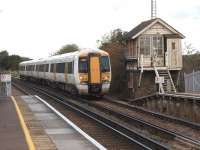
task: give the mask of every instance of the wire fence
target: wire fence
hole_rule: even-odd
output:
[[[188,93],[199,93],[200,95],[200,71],[195,72],[193,71],[192,73],[188,74],[184,74],[185,86],[185,92]]]

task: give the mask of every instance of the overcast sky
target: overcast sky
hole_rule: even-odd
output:
[[[104,34],[109,32],[114,29],[119,28],[128,32],[142,21],[150,19],[151,0],[0,0],[0,50],[7,50],[11,54],[16,54],[33,58],[40,58],[49,56],[53,52],[66,44],[75,43],[83,48],[96,48],[97,45],[96,41],[101,38]],[[200,32],[200,0],[157,0],[157,16],[161,18],[185,35],[187,43],[192,43],[192,46],[200,50],[200,42],[199,38]]]

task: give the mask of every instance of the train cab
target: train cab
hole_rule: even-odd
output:
[[[110,86],[111,78],[111,71],[109,55],[105,52],[95,52],[97,53],[92,52],[94,53],[89,53],[86,55],[80,55],[78,63],[78,66],[79,70],[78,70],[80,86],[80,93],[84,92],[84,94],[87,90],[88,94],[98,94],[102,95],[108,92]]]

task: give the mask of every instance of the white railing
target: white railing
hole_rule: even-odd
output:
[[[169,67],[169,63],[168,52],[165,52],[165,64],[168,68]]]
[[[141,69],[139,78],[139,82],[138,86],[140,87],[142,78],[143,70],[143,55],[141,53],[140,60],[140,65]]]
[[[170,79],[171,84],[175,93],[176,93],[176,89],[173,81],[169,70],[167,69],[168,74]]]
[[[188,93],[200,93],[200,71],[195,72],[193,71],[192,73],[188,74],[184,74],[185,86],[185,92]]]
[[[159,84],[159,94],[165,94],[164,87],[163,89],[163,85],[160,81]],[[156,65],[153,65],[156,76],[159,80],[160,77],[156,67],[154,66]]]

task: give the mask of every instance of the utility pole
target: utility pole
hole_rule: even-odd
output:
[[[151,0],[151,19],[155,19],[157,14],[156,1],[157,0]]]

